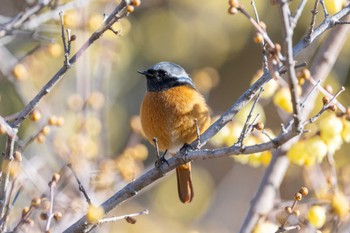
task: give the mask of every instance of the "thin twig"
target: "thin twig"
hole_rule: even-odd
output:
[[[311,37],[312,32],[313,33],[316,21],[316,16],[318,12],[317,7],[318,9],[319,1],[321,0],[315,0],[315,2],[312,12],[311,10],[312,16],[312,18],[310,24],[308,33],[306,37],[305,36],[305,40],[309,41]]]
[[[1,220],[1,224],[2,232],[5,228],[8,216],[10,212],[13,201],[12,203],[10,200],[13,194],[15,185],[17,179],[15,179],[11,182],[11,186],[6,203],[4,216],[3,216]],[[17,195],[15,195],[14,200],[17,198]],[[19,190],[20,192],[20,189]]]
[[[321,116],[323,112],[327,110],[332,103],[333,105],[333,101],[344,91],[345,91],[345,88],[343,87],[341,87],[339,91],[330,99],[328,103],[324,104],[321,109],[317,114],[310,118],[302,124],[304,125],[304,126],[308,124],[313,123]]]
[[[297,9],[295,13],[291,19],[291,27],[293,30],[296,26],[298,21],[305,6],[307,2],[307,0],[302,0]]]
[[[67,167],[70,169],[74,176],[78,184],[79,190],[80,191],[82,192],[89,206],[92,205],[91,199],[90,198],[81,182],[76,173],[72,167],[72,165],[71,164],[67,164]]]
[[[28,210],[24,215],[22,213],[22,216],[20,220],[17,224],[12,231],[14,233],[18,231],[23,224],[24,224],[31,214],[33,210],[33,208],[31,205]]]
[[[248,18],[248,19],[259,33],[261,33],[261,34],[266,42],[267,42],[269,46],[273,49],[275,48],[275,44],[272,41],[268,35],[265,30],[263,30],[261,26],[255,21],[243,7],[241,4],[237,9],[238,10],[242,13],[244,13],[242,14]]]
[[[327,152],[327,160],[329,167],[329,180],[332,187],[333,192],[336,192],[338,189],[338,181],[337,177],[336,164],[334,158],[334,153]]]
[[[67,46],[66,37],[65,35],[64,20],[63,12],[60,12],[59,14],[60,18],[61,28],[61,34],[62,42],[65,54],[65,58],[64,63],[66,67],[69,67],[70,66],[69,59],[69,52]]]
[[[289,226],[281,228],[282,227],[278,228],[278,230],[274,233],[281,233],[293,230],[298,230],[298,231],[302,228],[298,225],[293,225],[295,226]]]
[[[52,180],[51,180],[49,184],[50,190],[50,201],[49,212],[47,214],[48,216],[45,228],[45,229],[47,233],[50,229],[51,222],[53,217],[54,217],[53,209],[54,197],[55,193],[54,190],[56,185],[56,181]]]
[[[149,212],[146,208],[146,210],[140,212],[124,215],[120,216],[116,216],[108,218],[105,218],[98,221],[98,224],[101,224],[110,222],[114,222],[125,219],[129,217],[136,217],[142,215],[148,215],[149,213]]]
[[[308,99],[315,90],[316,90],[320,83],[320,80],[318,80],[311,90],[309,92],[305,98],[304,97],[304,101],[300,104],[301,109],[302,108],[306,107],[305,106],[305,104]]]
[[[257,23],[258,22],[259,24],[260,19],[259,21],[259,16],[257,10],[254,0],[252,0],[251,3],[251,4],[253,8]]]
[[[30,138],[23,142],[19,142],[17,146],[17,149],[22,152],[39,136],[42,132],[45,127],[47,127],[46,123],[45,125],[41,127],[39,131],[30,137]]]
[[[7,199],[7,192],[10,176],[11,169],[13,160],[14,148],[16,136],[16,134],[13,136],[7,136],[6,150],[4,156],[1,156],[1,160],[2,168],[2,173],[0,183],[0,218],[2,218],[3,217],[5,212],[6,212],[5,203]]]
[[[16,134],[15,130],[13,130],[11,126],[8,124],[4,118],[0,116],[0,127],[5,130],[6,134],[9,136],[14,137]]]
[[[299,64],[296,64],[294,67],[294,69],[296,69],[307,66],[307,62],[303,62]],[[287,69],[284,69],[279,72],[281,74],[285,74],[287,71]]]
[[[255,108],[256,104],[260,98],[261,93],[263,92],[263,88],[261,87],[253,104],[246,119],[245,123],[242,130],[237,142],[236,145],[241,146],[242,149],[243,147],[243,142],[247,135],[251,130],[249,126],[249,125],[253,125],[253,123],[251,124],[249,123],[252,116],[252,113]]]
[[[324,0],[320,0],[320,2],[324,12],[324,16],[326,19],[329,15],[325,4]]]

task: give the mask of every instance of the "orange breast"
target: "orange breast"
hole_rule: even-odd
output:
[[[196,129],[194,119],[197,119],[201,133],[207,129],[210,123],[210,120],[208,108],[202,95],[193,89],[186,86],[178,86],[162,92],[148,92],[144,98],[141,108],[140,118],[145,137],[153,144],[152,140],[155,136],[158,140],[159,150],[164,151],[167,149],[172,153],[176,152],[186,143],[190,143],[196,139]]]

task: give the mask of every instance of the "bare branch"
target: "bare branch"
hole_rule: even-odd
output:
[[[282,17],[283,31],[283,35],[284,41],[283,46],[286,58],[286,63],[285,65],[287,69],[287,73],[289,86],[291,93],[293,108],[293,114],[294,122],[295,126],[300,133],[302,130],[300,123],[301,119],[300,107],[299,102],[299,97],[297,89],[298,83],[294,67],[293,44],[293,30],[290,24],[289,15],[290,10],[287,1],[281,0],[280,3],[280,10]]]

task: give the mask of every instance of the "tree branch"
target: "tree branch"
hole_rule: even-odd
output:
[[[250,233],[257,222],[260,216],[267,214],[272,210],[274,201],[276,197],[276,193],[286,172],[289,165],[289,161],[285,155],[284,150],[280,149],[275,152],[273,158],[264,175],[250,207],[240,230],[240,233]],[[338,27],[331,31],[326,40],[318,51],[311,65],[310,71],[313,77],[317,80],[325,80],[334,64],[335,60],[341,49],[350,30],[350,27]],[[308,93],[313,86],[311,83],[304,83],[303,93]],[[303,115],[308,115],[312,108],[311,107],[303,110]],[[313,102],[315,101],[316,95],[312,95],[308,101]],[[284,145],[286,149],[292,145]],[[327,57],[335,58],[333,59],[327,59]],[[295,49],[293,50],[300,51]]]

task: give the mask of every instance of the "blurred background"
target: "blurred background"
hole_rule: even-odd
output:
[[[18,145],[22,146],[22,161],[13,175],[16,181],[14,187],[21,190],[9,219],[10,229],[16,225],[20,218],[20,213],[25,206],[30,205],[31,198],[49,196],[48,184],[53,173],[58,172],[61,176],[55,195],[54,209],[63,213],[62,221],[52,224],[52,232],[60,232],[87,211],[87,205],[70,170],[65,166],[70,162],[90,196],[93,204],[98,205],[133,179],[138,177],[155,164],[155,149],[141,137],[138,115],[141,102],[146,90],[146,80],[136,71],[143,70],[160,61],[172,61],[184,67],[205,97],[214,117],[224,113],[250,85],[262,65],[262,47],[254,41],[256,31],[242,14],[232,15],[227,13],[228,1],[146,0],[131,14],[113,26],[115,31],[120,31],[120,36],[108,31],[98,40],[89,49],[65,75],[61,81],[43,100],[35,111],[20,127]],[[177,200],[176,179],[173,172],[156,182],[133,198],[112,211],[109,215],[120,215],[149,209],[150,214],[138,217],[135,225],[122,221],[101,225],[96,232],[237,232],[260,182],[269,159],[267,154],[267,160],[253,163],[237,161],[231,157],[193,162],[195,197],[191,205],[184,205]],[[77,38],[72,44],[72,55],[101,24],[105,14],[110,13],[119,2],[111,0],[82,0],[78,1],[58,0],[52,10],[45,8],[25,23],[25,27],[15,31],[10,35],[0,38],[1,71],[0,76],[0,115],[9,119],[26,105],[63,64],[64,57],[60,31],[59,10],[64,11],[64,24]],[[325,84],[330,84],[336,92],[343,84],[347,89],[338,99],[346,106],[350,104],[350,63],[350,42],[348,39]],[[274,42],[281,43],[282,35],[278,9],[264,1],[255,1],[259,17],[267,26],[267,31]],[[291,164],[280,190],[281,200],[292,200],[295,192],[306,183],[304,176],[309,168]],[[260,120],[275,134],[279,134],[282,113],[273,103],[270,98],[263,99],[255,110],[261,114]],[[36,4],[36,0],[1,0],[0,22],[3,23]],[[344,144],[336,153],[337,167],[341,172],[344,184],[349,183],[348,145]],[[294,41],[298,42],[306,32],[310,23],[313,1],[308,1],[295,32]],[[318,41],[308,48],[297,58],[299,63],[311,61],[318,46],[323,40],[322,36]],[[40,210],[33,214],[34,226],[22,226],[29,229],[43,229],[45,221],[39,220]],[[253,17],[254,13],[249,0],[241,0],[245,8]],[[224,146],[226,142],[217,139],[206,147]],[[6,137],[0,134],[0,151],[4,151]],[[237,116],[237,121],[244,121],[246,111]],[[293,1],[292,9],[296,8],[298,2]],[[318,24],[324,16],[320,13],[318,19]],[[35,135],[33,142],[25,144]]]

